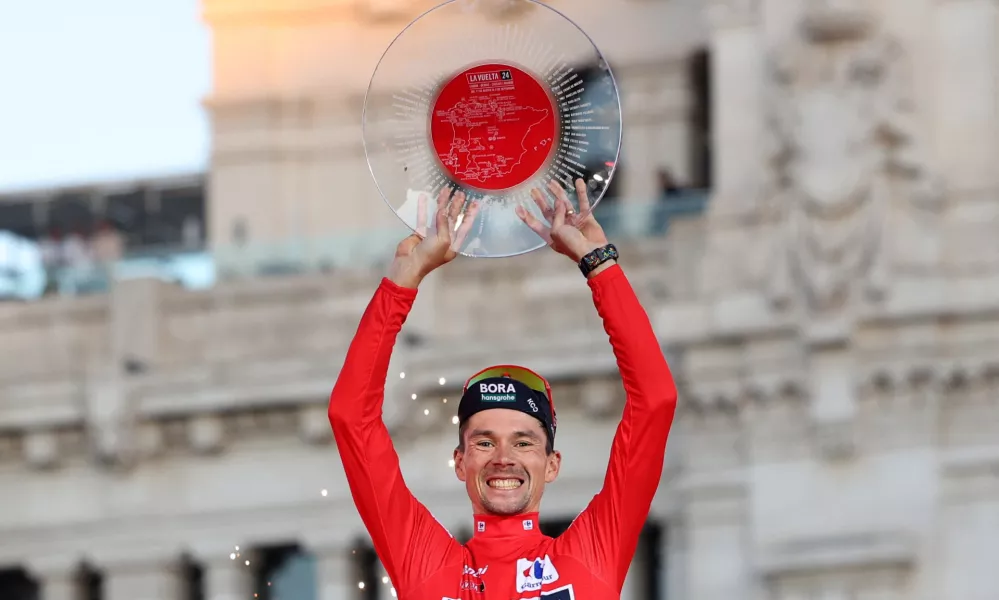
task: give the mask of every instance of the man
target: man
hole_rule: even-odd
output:
[[[381,410],[391,352],[424,276],[452,260],[478,209],[473,203],[457,228],[465,197],[445,190],[437,201],[436,232],[408,237],[399,246],[388,277],[383,279],[363,316],[330,399],[329,416],[355,503],[400,599],[418,600],[543,598],[549,600],[618,599],[662,472],[665,448],[677,401],[674,382],[647,316],[619,265],[601,227],[589,213],[584,182],[575,182],[584,219],[574,213],[563,189],[553,182],[554,209],[536,189],[532,195],[551,224],[550,228],[521,208],[517,214],[556,251],[570,258],[584,273],[613,348],[628,398],[615,436],[603,488],[563,534],[554,540],[539,531],[539,509],[545,485],[557,479],[562,457],[554,448],[557,420],[549,386],[541,377],[521,367],[492,367],[469,379],[459,405],[460,441],[454,453],[455,473],[465,485],[474,513],[474,536],[465,546],[456,541],[407,488]]]

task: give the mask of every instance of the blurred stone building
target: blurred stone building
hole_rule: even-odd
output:
[[[992,0],[550,0],[593,36],[615,70],[624,111],[625,141],[613,194],[601,205],[628,272],[655,324],[682,390],[664,478],[622,597],[712,600],[996,600],[999,596],[999,170],[997,7]],[[105,263],[95,285],[62,285],[38,300],[0,303],[0,600],[325,600],[394,597],[352,505],[326,419],[326,402],[346,346],[403,229],[374,192],[361,147],[360,108],[370,72],[394,34],[432,2],[303,0],[293,2],[205,0],[204,13],[214,35],[214,88],[206,101],[215,139],[211,170],[190,180],[137,182],[72,191],[83,210],[100,214],[124,196],[167,237],[127,234],[123,259]],[[541,253],[497,261],[458,261],[425,282],[390,368],[385,411],[412,490],[458,538],[470,535],[468,501],[448,462],[455,443],[455,401],[463,379],[486,364],[515,360],[551,377],[559,400],[564,470],[543,503],[544,528],[557,535],[598,490],[624,397],[611,351],[583,280],[562,258]],[[39,237],[63,189],[0,201],[0,210],[20,211],[18,234]],[[686,187],[670,202],[661,201],[656,172],[667,170]]]

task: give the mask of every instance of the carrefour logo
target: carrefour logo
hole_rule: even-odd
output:
[[[555,567],[551,562],[550,558],[547,554],[544,559],[538,558],[533,560],[525,559],[518,559],[517,570],[517,591],[520,592],[540,590],[542,586],[555,582],[559,579],[559,575]]]

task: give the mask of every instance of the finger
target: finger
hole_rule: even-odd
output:
[[[582,214],[586,214],[590,209],[590,204],[585,183],[582,178],[577,178],[575,182],[575,187],[577,195],[579,207],[579,212]]]
[[[463,191],[458,191],[454,196],[449,207],[448,215],[449,223],[453,227],[462,211],[467,197]]]
[[[436,224],[439,220],[438,218],[442,210],[446,213],[447,208],[451,197],[452,189],[450,186],[445,185],[439,190],[437,198],[437,209],[435,219]]]
[[[426,193],[421,193],[418,198],[416,229],[416,233],[421,237],[426,237],[427,233],[427,204],[429,199]]]
[[[468,209],[464,214],[461,224],[458,228],[451,246],[451,250],[458,251],[464,243],[471,228],[474,223],[480,207],[480,202],[475,201],[470,203]]]
[[[448,220],[448,205],[446,199],[448,193],[442,193],[438,198],[438,206],[435,217],[435,225],[436,229],[435,233],[438,240],[447,241],[450,237],[450,228]]]
[[[554,214],[554,210],[553,207],[541,190],[535,188],[531,190],[531,196],[535,203],[541,211],[542,215],[550,222]]]
[[[412,251],[423,239],[417,234],[411,234],[402,240],[397,247],[396,256],[408,256]]]
[[[564,200],[560,197],[557,197],[555,205],[555,210],[551,227],[552,231],[555,231],[564,226],[566,221],[568,201]]]
[[[575,212],[572,204],[567,195],[566,191],[559,182],[553,180],[549,182],[549,188],[556,198],[555,205],[556,212],[561,208],[566,218],[575,222]]]
[[[549,189],[556,199],[556,209],[559,202],[560,201],[571,207],[571,203],[569,200],[565,190],[561,184],[555,180],[551,180],[548,185]]]
[[[550,229],[522,205],[517,205],[514,211],[528,227],[542,238],[547,244],[551,243]]]

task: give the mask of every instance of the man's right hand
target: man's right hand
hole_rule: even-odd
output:
[[[459,192],[451,196],[452,189],[444,186],[438,195],[434,230],[428,233],[427,222],[427,194],[421,194],[418,200],[417,221],[416,233],[410,235],[398,245],[388,278],[399,286],[415,289],[430,272],[457,257],[459,249],[463,243],[475,219],[479,206],[477,202],[471,203],[463,213],[466,203],[465,193]]]

